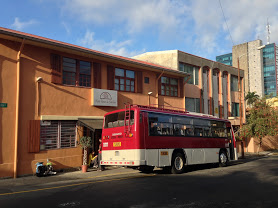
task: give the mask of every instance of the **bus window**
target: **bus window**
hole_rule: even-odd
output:
[[[226,126],[225,122],[219,121],[211,121],[211,126],[215,127],[226,128]]]
[[[184,124],[191,124],[192,126],[193,122],[193,119],[191,118],[178,116],[174,116],[172,117],[172,121],[173,123]]]
[[[162,131],[162,135],[173,135],[173,125],[170,123],[161,123]]]
[[[193,119],[193,123],[195,127],[195,125],[200,126],[210,126],[211,124],[209,120],[199,119]]]
[[[218,128],[214,127],[212,127],[212,137],[219,137]]]
[[[186,125],[180,124],[174,124],[174,127],[173,132],[175,136],[185,136],[186,132]]]
[[[119,127],[124,126],[125,115],[125,111],[120,111],[122,112],[119,112],[107,115],[105,118],[105,124],[104,128],[108,128]],[[131,111],[130,114],[130,125],[133,125],[134,123],[134,111]],[[128,124],[129,123],[125,124],[128,125]]]
[[[227,129],[222,127],[223,128],[212,127],[212,137],[221,137],[226,138],[227,136]]]
[[[195,126],[194,129],[194,136],[198,137],[202,137],[203,135],[203,128],[201,127]]]
[[[172,123],[172,116],[167,115],[163,115],[159,114],[161,115],[156,115],[158,116],[158,120],[159,122],[168,123]]]
[[[194,136],[194,132],[193,127],[192,125],[186,125],[185,137],[186,136]]]
[[[152,136],[162,135],[162,132],[161,123],[154,122],[150,122],[149,135]]]
[[[219,128],[219,137],[227,138],[227,129],[225,128]]]
[[[229,127],[227,131],[227,137],[230,139],[232,139],[231,128]]]
[[[203,130],[204,135],[202,136],[207,137],[211,137],[212,136],[211,133],[211,128],[209,127],[204,127]]]

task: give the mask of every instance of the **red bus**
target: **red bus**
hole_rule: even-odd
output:
[[[125,109],[117,110],[105,114],[104,119],[102,135],[102,148],[101,165],[126,166],[138,167],[143,172],[151,172],[155,167],[166,168],[170,169],[172,173],[182,173],[187,165],[210,163],[219,163],[220,166],[226,166],[229,160],[237,160],[237,155],[233,130],[229,120],[221,119],[208,115],[176,110],[146,106],[132,105],[127,105]]]

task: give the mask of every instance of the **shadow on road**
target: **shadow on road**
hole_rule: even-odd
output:
[[[238,161],[233,161],[229,162],[228,168],[230,166],[234,166],[251,162],[258,160],[259,160],[270,157],[266,155],[252,155],[254,156],[249,156],[242,159],[236,160]],[[190,165],[186,167],[185,173],[197,171],[202,170],[210,169],[219,168],[219,165],[217,164],[200,164],[196,165]],[[162,169],[155,169],[154,172],[156,174],[171,174],[169,169],[164,169],[160,168]],[[278,173],[278,169],[277,167],[277,171]]]

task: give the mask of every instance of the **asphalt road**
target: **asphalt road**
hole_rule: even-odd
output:
[[[34,185],[30,184],[26,187],[16,186],[12,190],[0,184],[0,207],[76,207],[126,207],[137,208],[160,207],[236,207],[278,207],[278,156],[268,156],[270,157],[257,158],[250,160],[242,160],[236,164],[223,168],[217,168],[212,165],[191,166],[186,173],[178,175],[167,174],[160,170],[155,170],[154,174],[145,174],[132,170],[118,174],[96,178],[90,178],[67,181],[64,182],[58,181],[46,184],[38,184]]]

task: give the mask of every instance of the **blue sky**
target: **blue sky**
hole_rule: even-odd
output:
[[[268,17],[271,32],[270,41],[278,43],[278,0],[272,0],[167,0],[24,0],[2,0],[2,9],[0,15],[0,26],[33,34],[109,53],[130,57],[146,52],[176,49],[209,59],[214,60],[216,55],[232,52],[231,46],[260,38],[266,44],[266,23]],[[221,9],[219,1],[221,3],[231,35],[231,40]]]

